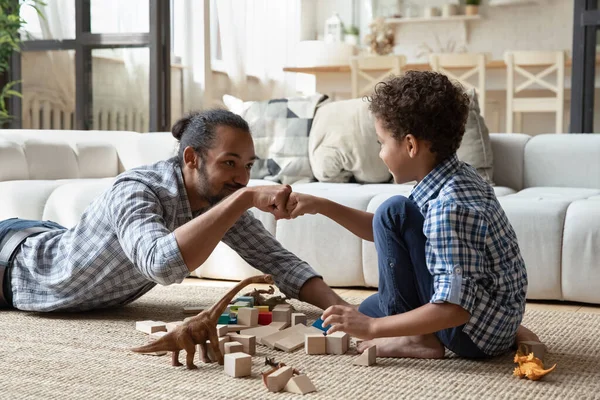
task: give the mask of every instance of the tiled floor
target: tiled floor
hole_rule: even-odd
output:
[[[539,310],[552,310],[566,312],[578,312],[595,313],[600,314],[600,305],[591,305],[574,303],[530,301],[526,304],[528,309]],[[183,284],[213,287],[232,287],[238,282],[213,280],[193,278],[187,278]],[[335,292],[342,296],[362,298],[365,298],[377,291],[373,290],[368,290],[357,288],[334,288]],[[248,287],[268,288],[268,285],[251,285]]]

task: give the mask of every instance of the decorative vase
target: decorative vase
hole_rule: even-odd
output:
[[[453,16],[458,14],[458,9],[456,4],[445,4],[442,9],[442,16],[445,17]]]
[[[478,15],[478,5],[466,5],[465,12],[465,14],[470,16],[477,15]]]
[[[436,7],[426,7],[424,10],[424,17],[427,18],[437,17],[440,16],[440,12],[438,8]]]
[[[345,34],[344,37],[344,42],[351,45],[356,46],[359,44],[359,37],[358,35],[350,34]]]

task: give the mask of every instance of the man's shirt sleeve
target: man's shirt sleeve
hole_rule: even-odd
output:
[[[163,216],[163,209],[158,197],[147,185],[134,180],[120,181],[113,189],[109,200],[110,217],[121,247],[129,259],[143,275],[153,282],[164,285],[179,283],[190,274],[184,261],[174,235],[166,226]]]
[[[246,262],[264,273],[271,274],[280,290],[287,296],[293,298],[298,298],[301,288],[307,280],[318,275],[309,265],[287,250],[266,230],[261,222],[252,215],[250,211],[246,211],[240,218],[229,230],[221,240],[238,253]]]

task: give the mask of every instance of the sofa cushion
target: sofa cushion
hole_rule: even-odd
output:
[[[529,283],[527,294],[527,299],[554,299],[559,300],[563,299],[561,289],[561,258],[563,243],[562,237],[565,218],[570,201],[563,199],[537,199],[526,196],[520,196],[516,194],[499,197],[498,199],[516,233],[521,252],[525,262]]]
[[[525,148],[525,168],[524,179],[525,187],[544,186],[589,188],[600,189],[600,135],[588,134],[582,134],[550,135],[538,135],[530,139]]]
[[[353,176],[358,182],[373,183],[390,181],[391,175],[385,165],[379,157],[380,146],[377,142],[373,118],[368,109],[369,103],[361,99],[346,100],[328,103],[318,108],[310,134],[309,143],[309,156],[314,176],[321,182],[349,182]]]
[[[373,118],[368,109],[369,103],[361,99],[352,99],[325,104],[318,109],[310,135],[309,144],[309,155],[313,173],[319,181],[330,182],[349,182],[353,177],[357,182],[373,183],[388,182],[391,176],[386,166],[380,158]],[[457,152],[459,159],[473,166],[488,182],[493,183],[493,156],[489,132],[484,120],[480,113],[477,97],[473,89],[468,92],[470,99],[469,113],[461,145]]]
[[[598,250],[600,242],[600,205],[597,201],[579,200],[570,204],[567,211],[564,227],[562,253],[562,267],[561,271],[562,281],[562,293],[564,300],[571,301],[594,303],[600,303],[600,294],[598,290],[598,282],[600,282],[600,254]]]
[[[511,197],[522,198],[526,198],[534,201],[547,200],[556,200],[573,201],[590,197],[600,195],[600,189],[569,188],[561,187],[532,187],[520,191],[512,195]]]
[[[470,99],[469,112],[465,128],[465,132],[460,146],[457,152],[459,159],[473,166],[486,181],[493,184],[493,156],[489,132],[484,120],[480,113],[477,95],[475,89],[472,89],[467,92]]]
[[[0,220],[16,217],[26,219],[38,220],[42,219],[46,203],[48,199],[55,189],[69,181],[51,180],[44,180],[40,181],[34,180],[16,180],[12,181],[0,182]]]
[[[328,98],[318,93],[313,95],[244,103],[232,96],[227,95],[222,98],[231,111],[238,114],[248,122],[253,136],[256,154],[259,158],[252,168],[251,177],[255,179],[265,179],[290,184],[300,180],[309,181],[313,179],[308,153],[308,140],[316,109],[319,104]]]
[[[495,184],[511,188],[517,191],[523,189],[524,165],[524,159],[525,147],[531,136],[523,134],[490,134],[491,143],[494,156],[494,171],[493,175]]]

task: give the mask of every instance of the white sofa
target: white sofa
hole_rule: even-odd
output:
[[[495,191],[517,233],[529,275],[528,298],[575,301],[600,304],[600,147],[600,135],[540,135],[533,137],[520,134],[492,134]],[[15,217],[52,220],[69,227],[75,225],[86,207],[97,195],[110,186],[117,174],[130,168],[170,157],[176,149],[176,141],[167,133],[140,134],[132,132],[96,131],[49,131],[3,130],[0,134],[0,219]],[[290,221],[286,220],[276,222],[271,215],[254,210],[267,229],[281,241],[283,245],[311,264],[331,286],[377,286],[378,274],[375,249],[372,243],[363,241],[322,216],[307,216]],[[363,185],[348,183],[341,184],[316,182],[292,185],[294,190],[322,196],[362,210],[374,211],[385,199],[395,194],[409,195],[410,185],[376,184]],[[220,244],[210,257],[195,273],[201,277],[236,280],[254,274],[255,270],[224,244]],[[252,185],[274,183],[265,181],[250,181]]]

